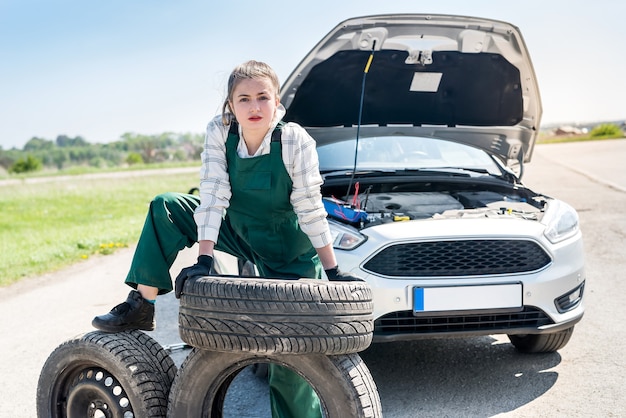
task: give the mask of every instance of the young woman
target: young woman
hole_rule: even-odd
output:
[[[214,248],[255,263],[261,276],[273,278],[321,278],[323,269],[329,280],[352,281],[360,278],[338,269],[320,189],[322,183],[314,139],[298,124],[280,122],[286,111],[280,103],[279,80],[272,68],[263,62],[249,61],[236,67],[229,76],[227,94],[222,113],[208,123],[202,162],[199,199],[192,195],[169,193],[157,196],[152,203],[125,283],[138,290],[131,291],[126,301],[92,321],[93,327],[109,332],[133,329],[154,330],[154,303],[158,294],[163,294],[173,290],[169,270],[179,251],[198,242],[199,254],[196,264],[182,270],[175,280],[175,295],[180,298],[186,278],[210,275]],[[319,400],[308,384],[291,370],[270,364],[269,382],[273,416],[320,417]]]

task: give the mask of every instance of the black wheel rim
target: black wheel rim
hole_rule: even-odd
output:
[[[130,400],[123,386],[113,374],[103,368],[84,365],[75,369],[57,382],[56,399],[56,405],[59,409],[59,416],[71,418],[111,418],[115,417],[134,418],[135,416]]]

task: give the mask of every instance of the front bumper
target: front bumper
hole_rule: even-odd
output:
[[[493,312],[467,313],[463,315],[431,316],[432,317],[414,316],[412,310],[392,312],[376,319],[374,325],[374,342],[384,342],[449,337],[473,336],[499,334],[536,334],[557,332],[572,327],[583,318],[583,308],[579,309],[576,314],[567,320],[557,324],[540,309],[527,305],[522,311],[511,313]]]
[[[367,263],[384,248],[388,248],[392,243],[434,241],[430,238],[380,237],[375,236],[355,251],[338,252],[340,264],[363,278],[372,286],[374,299],[374,316],[375,320],[374,341],[390,341],[459,336],[501,334],[536,334],[557,332],[574,326],[584,315],[584,291],[585,275],[582,239],[580,234],[557,244],[550,243],[539,233],[526,235],[510,234],[505,236],[535,241],[549,255],[550,261],[528,271],[489,272],[472,270],[470,274],[465,273],[439,276],[423,274],[412,277],[399,277],[392,269],[388,275],[374,273]],[[442,312],[414,314],[414,288],[472,286],[479,287],[515,283],[521,285],[518,304],[506,305],[518,307],[507,309],[489,309],[489,304],[484,304],[485,309],[464,311],[452,303],[443,304],[450,307]],[[395,258],[400,270],[407,271],[406,258],[401,252]],[[498,238],[492,230],[489,238]],[[476,239],[477,235],[462,238]],[[412,258],[425,257],[420,254]],[[436,255],[442,252],[437,248]],[[449,262],[455,261],[452,255]]]

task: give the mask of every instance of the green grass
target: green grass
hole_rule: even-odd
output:
[[[83,165],[71,166],[60,170],[48,168],[38,171],[16,174],[11,174],[0,171],[0,180],[6,180],[17,179],[21,180],[29,178],[48,177],[54,177],[64,175],[75,175],[110,172],[127,172],[168,168],[191,167],[199,167],[201,161],[188,161],[184,162],[169,162],[145,164],[136,164],[129,166],[121,166],[101,168]]]
[[[585,135],[561,136],[555,136],[549,137],[547,136],[538,138],[537,143],[540,144],[565,143],[574,142],[593,141],[606,140],[617,139],[621,139],[624,137],[622,135],[615,137],[616,136],[602,137],[592,137],[587,134]]]
[[[119,248],[134,244],[139,237],[150,201],[157,194],[168,191],[178,191],[185,192],[198,183],[197,172],[186,174],[171,174],[159,173],[145,177],[127,178],[54,180],[38,183],[24,183],[0,186],[0,286],[5,286],[24,278],[56,270],[98,254],[109,254]]]

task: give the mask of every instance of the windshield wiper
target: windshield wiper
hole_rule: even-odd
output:
[[[364,170],[358,170],[353,172],[352,169],[346,169],[342,170],[321,170],[322,175],[326,177],[332,176],[341,177],[350,176],[354,175],[359,176],[378,175],[382,174],[391,175],[396,173],[396,170],[370,170],[372,169]]]
[[[457,168],[447,167],[442,167],[430,168],[424,169],[409,168],[401,170],[396,170],[396,175],[412,175],[416,174],[425,175],[441,175],[469,177],[471,175]]]
[[[445,167],[429,167],[428,170],[435,171],[446,171],[465,172],[469,172],[481,174],[486,174],[490,176],[494,176],[499,177],[497,175],[484,168],[472,167],[456,167],[449,166]],[[424,169],[419,170],[424,172]]]

